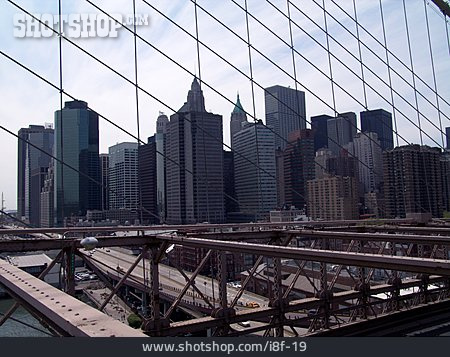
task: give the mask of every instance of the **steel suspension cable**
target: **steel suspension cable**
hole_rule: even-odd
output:
[[[435,69],[433,54],[429,23],[427,7],[426,0],[423,1],[424,5],[424,9],[426,22],[427,34],[429,49],[430,54],[431,64],[435,93],[439,93],[438,92]],[[445,147],[444,139],[444,135],[441,116],[439,98],[436,94],[436,101],[437,111],[440,129],[441,138],[442,140],[442,147]]]
[[[413,70],[407,65],[397,56],[390,50],[385,48],[381,42],[369,31],[365,27],[360,24],[360,28],[381,46],[388,50],[390,55],[392,56],[410,72]],[[355,21],[350,14],[343,9],[335,0],[329,0],[337,7],[353,21]],[[422,82],[425,86],[427,86],[429,90],[433,91],[433,88],[424,81],[421,77],[417,76],[417,79]],[[380,60],[382,61],[384,60],[380,57],[363,42],[362,44],[370,51]],[[399,73],[397,73],[395,69],[391,67],[391,70],[404,80],[406,84],[410,85],[408,80],[404,79]],[[450,106],[450,103],[438,94],[441,100]],[[329,14],[336,22],[341,23],[331,14]],[[317,3],[316,0],[312,0],[316,5],[320,7],[320,4]],[[344,25],[343,28],[349,32],[353,36],[354,36]]]

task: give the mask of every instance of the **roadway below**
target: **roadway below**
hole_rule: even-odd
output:
[[[82,252],[86,257],[101,270],[109,276],[120,279],[124,272],[126,272],[135,261],[137,257],[125,252],[121,249],[101,248],[91,252]],[[159,269],[160,291],[173,299],[175,299],[186,284],[186,279],[177,269],[163,264],[158,264]],[[213,306],[219,306],[218,295],[218,281],[212,278],[200,275],[195,278],[195,283],[198,288],[210,302]],[[261,307],[267,307],[269,303],[269,299],[265,297],[246,291],[245,290],[238,302],[237,309],[247,309],[246,304],[251,302],[256,303]],[[199,304],[207,306],[199,294],[193,291],[193,288],[189,288],[184,299],[187,303],[191,302],[192,306]],[[130,280],[143,284],[145,279],[143,277],[144,273],[143,262],[141,261],[136,267],[130,275]],[[230,304],[240,289],[238,289],[227,285],[227,293],[228,301]],[[146,260],[145,265],[146,275],[149,270],[149,264]],[[189,277],[193,274],[189,272],[184,273]]]

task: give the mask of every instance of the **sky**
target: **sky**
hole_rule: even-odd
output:
[[[200,66],[197,56],[194,0],[136,0],[136,13],[148,15],[150,25],[137,27],[137,34],[145,40],[137,39],[140,137],[144,141],[155,132],[157,117],[160,111],[170,115],[184,104],[194,75],[201,77],[207,110],[223,116],[223,141],[229,145],[229,119],[238,92],[245,110],[259,119],[264,119],[264,88],[277,84],[305,91],[307,120],[314,115],[334,113],[327,46],[322,0],[291,0],[290,10],[295,66],[294,76],[287,0],[248,0],[249,26],[255,105],[253,109],[246,21],[244,0],[197,0],[198,29],[200,44]],[[420,113],[420,125],[427,134],[422,136],[423,143],[435,146],[442,145],[441,127],[450,126],[450,53],[444,18],[432,3],[421,0],[405,0],[416,86],[419,93],[415,97],[402,0],[382,0],[389,58],[399,144],[420,143],[416,97]],[[354,16],[353,0],[326,0],[327,22],[337,112],[355,111],[358,115],[366,106],[370,109],[384,108],[392,113],[392,105],[385,49],[379,44],[384,43],[379,0],[356,0],[361,44],[358,48],[355,22],[347,14]],[[63,39],[63,90],[74,97],[87,102],[91,108],[137,137],[137,112],[134,82],[134,36],[122,27],[117,38],[70,39],[76,44],[122,75],[115,73],[67,41]],[[0,124],[13,132],[32,124],[53,123],[55,110],[59,109],[59,91],[0,54]],[[14,38],[13,17],[22,11],[6,0],[0,3],[0,50],[58,87],[59,83],[59,38]],[[6,209],[16,209],[17,175],[17,138],[0,130],[3,173],[0,177],[0,190],[4,193]],[[100,152],[107,152],[109,146],[120,142],[136,140],[100,118]],[[58,14],[58,0],[14,0],[19,6],[34,14]],[[109,14],[133,14],[133,0],[91,1]],[[63,14],[100,13],[87,1],[62,1]],[[428,15],[433,62],[431,60],[424,9]],[[359,60],[359,50],[364,64],[362,72]],[[367,83],[364,88],[360,79],[362,75]],[[437,86],[439,97],[432,91]],[[433,63],[436,78],[433,82]]]

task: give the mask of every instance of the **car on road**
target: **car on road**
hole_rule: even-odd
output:
[[[251,301],[246,303],[246,307],[255,308],[261,307],[260,306],[257,302]]]

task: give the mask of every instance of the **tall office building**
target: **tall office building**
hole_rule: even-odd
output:
[[[446,127],[446,146],[447,150],[450,150],[450,127]]]
[[[306,129],[305,93],[297,90],[276,85],[265,89],[265,102],[266,124],[272,127],[276,134],[275,137],[275,148],[285,149],[288,139],[288,134],[299,129]]]
[[[285,195],[284,172],[284,150],[278,149],[275,150],[276,173],[277,201],[277,208],[282,208],[285,204],[286,199]]]
[[[307,181],[315,179],[314,150],[314,139],[312,130],[306,129],[293,132],[289,134],[289,145],[284,152],[284,176],[285,204],[289,207],[295,206],[298,209],[304,209],[307,202]]]
[[[156,150],[156,179],[157,183],[156,187],[157,207],[158,216],[160,217],[160,223],[165,222],[167,213],[166,212],[166,208],[167,204],[166,199],[166,160],[165,156],[166,152],[166,142],[167,128],[169,121],[168,117],[162,112],[160,112],[157,121],[157,127],[155,136]]]
[[[273,132],[260,122],[245,124],[242,130],[235,135],[234,143],[236,150],[242,155],[236,155],[234,159],[235,187],[237,198],[239,202],[240,212],[247,215],[255,220],[266,219],[269,215],[270,210],[276,208],[277,202],[276,172],[275,153],[275,141]]]
[[[54,164],[51,160],[44,182],[40,195],[40,227],[53,227],[54,223]]]
[[[239,211],[239,207],[238,202],[236,196],[235,188],[234,169],[234,155],[232,151],[227,151],[223,150],[224,158],[224,170],[223,168],[224,176],[224,194],[225,214],[228,222],[230,219],[230,214],[234,213]]]
[[[18,140],[18,174],[17,203],[18,217],[28,219],[31,225],[38,227],[40,224],[40,195],[48,169],[51,160],[50,156],[37,149],[37,147],[51,155],[53,154],[54,134],[54,129],[50,126],[31,125],[27,128],[23,128],[19,130],[18,135],[21,139]],[[36,147],[29,145],[25,140],[36,146]]]
[[[308,215],[314,219],[333,220],[343,220],[358,219],[358,189],[355,177],[331,176],[325,176],[325,177],[308,181],[308,202],[307,209]]]
[[[223,162],[222,139],[223,135],[222,122],[222,116],[206,112],[203,93],[195,77],[186,102],[179,111],[170,117],[170,121],[167,127],[166,162],[166,180],[167,222],[174,224],[194,223],[201,222],[219,223],[224,221],[224,205]]]
[[[433,217],[442,217],[443,211],[443,196],[441,162],[441,150],[438,148],[432,148],[427,146],[411,145],[406,146],[401,146],[383,153],[384,193],[387,218],[404,217],[410,213],[431,213]]]
[[[442,178],[443,202],[443,209],[448,212],[450,212],[450,151],[444,151],[441,156],[441,168]]]
[[[383,172],[382,149],[379,142],[377,133],[368,132],[366,133],[357,133],[353,140],[353,142],[349,147],[352,154],[357,158],[358,164],[358,170],[359,180],[365,193],[378,191],[383,178]]]
[[[138,144],[134,142],[124,142],[112,146],[108,148],[109,156],[109,202],[110,210],[138,210],[139,204],[138,173]]]
[[[157,208],[158,203],[157,194],[157,163],[158,155],[156,151],[157,145],[155,136],[153,136],[148,138],[148,143],[145,145],[140,145],[138,151],[139,158],[138,159],[138,178],[140,193],[142,213],[142,224],[164,223],[164,217],[161,217]]]
[[[381,145],[382,151],[394,149],[393,133],[392,118],[392,114],[382,109],[378,109],[376,110],[364,111],[360,113],[361,125],[361,132],[373,132],[377,134]]]
[[[55,155],[57,159],[66,163],[79,172],[62,165],[60,161],[55,162],[55,176],[54,186],[55,192],[54,196],[55,202],[55,226],[62,226],[65,222],[65,218],[73,216],[85,216],[87,210],[99,210],[101,206],[101,189],[98,184],[100,180],[99,141],[98,122],[98,114],[88,108],[87,103],[82,101],[70,101],[65,103],[64,109],[55,112]]]
[[[356,118],[356,114],[352,112],[345,113],[340,113],[337,117],[333,118],[327,120],[328,147],[335,155],[338,155],[344,146],[345,147],[348,143],[352,142],[353,138],[356,134],[357,125]]]
[[[316,152],[315,157],[314,164],[315,162],[315,178],[323,178],[327,173],[327,167],[328,159],[334,157],[333,153],[329,150],[325,148],[321,148]]]
[[[101,190],[101,210],[104,211],[109,210],[109,155],[107,154],[101,154],[99,155],[100,159],[100,165],[101,181],[102,185]]]
[[[314,148],[315,152],[322,148],[328,148],[328,127],[327,122],[329,119],[333,119],[333,117],[328,115],[320,115],[311,117],[311,128],[314,134]]]
[[[237,96],[237,100],[234,108],[231,114],[230,125],[230,134],[231,146],[233,149],[233,136],[242,129],[242,124],[243,122],[247,122],[247,117],[245,112],[240,101],[239,94]]]

